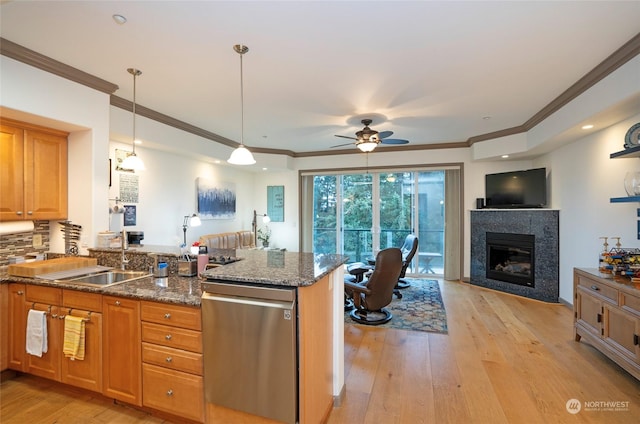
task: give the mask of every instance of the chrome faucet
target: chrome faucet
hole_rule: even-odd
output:
[[[129,262],[125,254],[126,250],[128,249],[127,236],[126,230],[123,229],[121,232],[121,270],[125,271],[126,267],[126,266]]]

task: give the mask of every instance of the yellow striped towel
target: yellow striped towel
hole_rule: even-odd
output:
[[[72,360],[84,360],[85,352],[85,323],[83,318],[69,315],[66,315],[65,319],[64,334],[64,343],[63,352],[66,357]]]

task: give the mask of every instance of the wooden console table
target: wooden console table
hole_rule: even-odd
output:
[[[609,274],[602,274],[596,269],[584,269],[574,268],[574,333],[576,342],[584,339],[640,381],[640,285],[631,283],[626,279],[615,279]]]

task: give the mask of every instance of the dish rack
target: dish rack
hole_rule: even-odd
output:
[[[82,230],[82,226],[75,224],[73,224],[69,221],[59,221],[59,224],[63,227],[60,229],[63,234],[64,239],[65,243],[65,254],[68,255],[78,256],[79,254],[78,242],[80,239],[81,232]]]

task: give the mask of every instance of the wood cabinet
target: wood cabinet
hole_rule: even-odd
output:
[[[0,168],[4,170],[0,175],[0,221],[66,219],[68,210],[67,141],[68,133],[10,120],[2,119],[0,123]]]
[[[26,372],[35,375],[55,380],[60,382],[60,363],[63,345],[62,341],[63,333],[63,328],[59,319],[59,306],[62,302],[62,289],[58,288],[28,285],[26,288],[25,301],[25,310],[27,314],[30,309],[46,312],[47,337],[48,343],[47,352],[40,357],[26,353]],[[23,329],[26,335],[26,328]]]
[[[329,274],[311,286],[298,288],[299,326],[299,405],[299,422],[304,423],[312,423],[325,422],[332,409],[333,403],[332,387],[333,349],[332,331],[333,327],[333,292]],[[317,317],[323,317],[320,321]]]
[[[155,409],[200,422],[204,422],[204,399],[201,314],[198,308],[145,301],[141,301],[142,345],[143,405]]]
[[[64,289],[61,311],[61,316],[70,315],[83,318],[85,322],[85,355],[83,360],[73,360],[63,355],[61,359],[61,381],[67,384],[102,393],[102,350],[103,346],[102,339],[103,324],[102,313],[102,295],[98,294]]]
[[[103,317],[103,395],[138,406],[142,405],[141,341],[140,318],[140,302],[136,300],[109,296],[103,296],[103,305],[102,309]]]
[[[639,380],[640,378],[640,291],[632,285],[617,281],[612,278],[602,278],[597,270],[585,270],[575,268],[574,273],[574,322],[575,340],[579,341],[583,338]]]
[[[0,371],[5,371],[9,366],[9,353],[9,332],[10,328],[9,323],[9,284],[0,284]]]
[[[8,353],[8,368],[18,371],[26,371],[26,354],[25,350],[26,334],[26,302],[25,304],[26,285],[19,283],[9,283],[8,304],[9,308],[8,321],[9,328]]]

